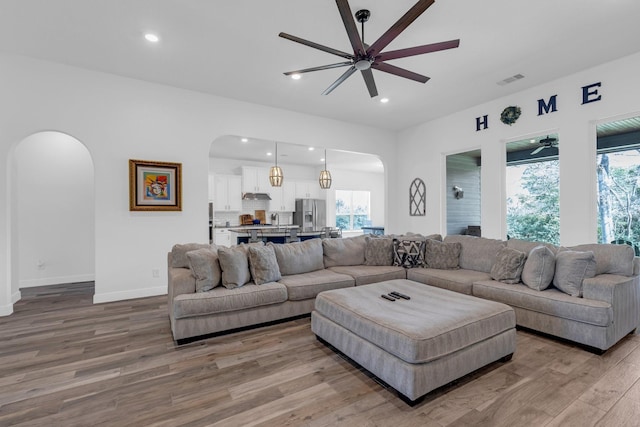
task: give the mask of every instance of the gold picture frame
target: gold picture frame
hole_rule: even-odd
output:
[[[129,159],[129,193],[130,211],[182,211],[182,194],[181,163],[177,163],[154,161],[137,160]]]

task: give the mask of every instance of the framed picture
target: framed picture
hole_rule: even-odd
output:
[[[129,159],[129,187],[130,211],[181,211],[182,206],[181,195],[181,163],[174,163],[153,161],[135,160]]]

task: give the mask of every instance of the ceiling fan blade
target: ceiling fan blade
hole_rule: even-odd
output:
[[[301,44],[302,44],[328,53],[346,58],[347,59],[354,59],[354,55],[335,49],[318,44],[286,33],[281,32],[278,36]]]
[[[426,76],[418,74],[402,68],[385,63],[381,62],[376,62],[372,64],[372,68],[395,75],[416,81],[423,83],[426,83],[430,78]]]
[[[370,47],[367,51],[368,55],[375,56],[380,52],[402,32],[430,6],[434,3],[434,0],[420,0],[411,8],[374,43]]]
[[[384,61],[401,58],[435,52],[459,47],[460,39],[430,44],[408,48],[392,51],[385,52],[376,57],[376,61]]]
[[[361,73],[363,77],[368,90],[371,97],[372,98],[376,97],[378,94],[377,89],[371,69],[365,69],[367,70],[362,70]]]
[[[534,155],[538,153],[543,150],[543,149],[547,147],[543,145],[543,146],[538,147],[537,149],[530,153],[530,155]]]
[[[356,56],[360,56],[365,54],[366,50],[360,37],[349,4],[347,0],[336,0],[337,5],[345,27],[348,36],[353,49]]]
[[[323,95],[327,95],[330,93],[337,87],[342,83],[356,71],[356,70],[355,66],[352,66],[344,73],[333,83],[321,94]]]
[[[346,62],[344,62],[315,67],[308,68],[299,70],[285,72],[282,74],[289,76],[293,74],[300,74],[310,72],[324,70],[352,65],[354,64],[350,61]]]

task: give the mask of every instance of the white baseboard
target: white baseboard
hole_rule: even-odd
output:
[[[0,317],[7,316],[8,316],[14,313],[13,306],[14,304],[21,299],[21,293],[18,289],[18,291],[13,293],[11,296],[11,303],[7,305],[1,306],[0,307]]]
[[[12,299],[11,297],[12,304],[14,304],[21,299],[21,294],[20,290],[19,290],[12,294]]]
[[[165,295],[167,294],[167,286],[158,287],[139,289],[127,291],[100,293],[94,294],[93,303],[95,304],[118,301],[139,298],[154,296]]]
[[[75,283],[91,281],[95,280],[95,274],[85,274],[83,275],[62,276],[58,277],[50,277],[34,279],[26,279],[20,281],[20,287],[25,288],[41,286],[46,286],[62,284]]]

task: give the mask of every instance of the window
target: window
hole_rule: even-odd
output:
[[[364,226],[370,225],[370,191],[358,191],[336,190],[336,227],[345,230],[359,230]]]

